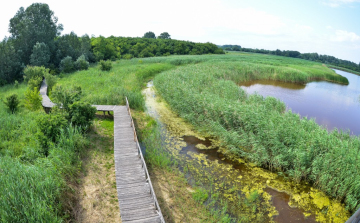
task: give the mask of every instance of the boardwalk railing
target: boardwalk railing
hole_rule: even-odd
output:
[[[142,153],[141,148],[139,144],[136,132],[134,123],[132,117],[130,108],[129,103],[127,97],[125,97],[126,101],[126,106],[131,119],[131,125],[133,129],[134,133],[134,141],[136,142],[138,153],[141,159],[142,164],[145,171],[146,176],[146,180],[149,184],[150,188],[150,192],[153,199],[155,203],[156,210],[158,213],[160,217],[161,222],[164,223],[165,223],[159,204],[156,197],[148,171],[144,158]]]
[[[360,221],[360,208],[353,214],[354,215],[350,217],[346,222],[347,223],[359,223]]]

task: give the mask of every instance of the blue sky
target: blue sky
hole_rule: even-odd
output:
[[[256,48],[290,50],[297,50],[303,53],[308,52],[331,55],[358,63],[360,62],[360,0],[223,0],[184,0],[180,1],[158,0],[139,0],[135,1],[123,0],[112,1],[108,0],[97,1],[93,0],[62,1],[48,0],[42,2],[47,3],[64,26],[63,34],[73,31],[79,35],[87,34],[91,35],[116,36],[141,36],[148,31],[153,31],[157,35],[165,31],[169,33],[173,39],[178,39],[199,42],[210,42],[221,45],[226,44],[237,44],[243,47]],[[8,29],[9,21],[21,6],[26,8],[34,1],[24,0],[7,1],[6,7],[0,7],[0,37],[9,36]]]

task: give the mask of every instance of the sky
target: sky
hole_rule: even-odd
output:
[[[48,4],[60,23],[64,26],[63,34],[74,32],[80,36],[85,34],[97,36],[101,35],[106,37],[110,36],[139,37],[143,36],[146,32],[151,31],[158,35],[163,32],[168,32],[172,39],[186,40],[196,42],[210,42],[218,45],[235,44],[243,47],[273,50],[296,50],[302,53],[316,52],[320,54],[331,55],[341,59],[352,61],[356,63],[360,63],[360,0],[223,0],[150,0],[104,0],[100,1],[90,0],[65,0],[61,1],[55,0],[44,0],[39,2]],[[0,38],[11,35],[8,32],[9,21],[21,7],[25,8],[35,2],[30,0],[15,0],[6,2],[0,9]]]

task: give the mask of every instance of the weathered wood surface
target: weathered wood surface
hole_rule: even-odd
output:
[[[347,223],[359,223],[360,221],[360,209],[359,209],[353,214],[354,215],[350,217],[346,222]]]
[[[47,95],[47,86],[45,80],[43,80],[43,81],[40,88],[40,94],[42,97],[42,106],[46,108],[51,108],[55,106],[55,105],[50,99]]]
[[[122,222],[137,223],[161,223],[165,222],[163,217],[154,192],[151,183],[146,167],[146,165],[140,150],[129,108],[127,102],[127,106],[103,105],[93,105],[99,111],[113,111],[114,115],[114,153],[115,165],[116,185],[118,194],[118,198]],[[44,80],[40,89],[40,93],[43,99],[42,104],[44,108],[51,108],[55,106],[51,101],[47,95],[47,87]]]

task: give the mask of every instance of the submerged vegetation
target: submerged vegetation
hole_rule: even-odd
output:
[[[289,111],[285,111],[285,105],[276,99],[271,97],[264,98],[259,95],[247,95],[242,89],[237,86],[241,81],[264,78],[294,82],[306,82],[320,77],[326,80],[344,82],[348,81],[319,64],[293,59],[264,56],[252,56],[248,54],[243,54],[221,62],[213,60],[199,64],[182,67],[158,75],[154,81],[156,88],[162,96],[179,115],[201,130],[220,140],[227,149],[226,153],[245,158],[259,166],[264,167],[276,172],[284,173],[296,182],[307,181],[323,191],[330,196],[344,202],[348,210],[353,211],[360,206],[360,192],[359,178],[357,172],[359,168],[359,153],[360,139],[346,132],[328,131],[314,122]],[[247,66],[245,61],[259,61],[253,66]],[[281,64],[279,60],[284,60]]]

